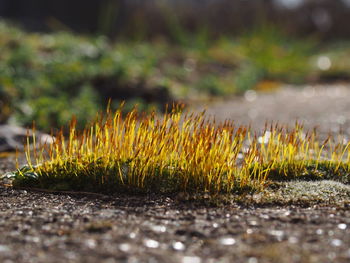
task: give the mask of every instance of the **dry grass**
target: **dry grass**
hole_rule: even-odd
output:
[[[160,117],[153,114],[146,115],[138,113],[135,109],[123,117],[120,109],[115,112],[108,110],[106,114],[99,116],[95,122],[81,132],[76,131],[76,119],[70,123],[70,132],[67,138],[61,133],[56,135],[56,141],[50,145],[41,145],[34,149],[32,156],[29,147],[26,154],[28,165],[18,170],[15,175],[14,185],[61,190],[71,190],[101,192],[197,192],[225,193],[246,190],[259,190],[266,186],[270,180],[288,180],[297,178],[308,179],[331,179],[348,180],[350,169],[350,147],[341,136],[337,138],[329,137],[321,143],[315,130],[306,132],[298,122],[292,129],[277,124],[267,125],[259,135],[255,133],[245,126],[237,126],[231,121],[217,123],[212,119],[206,117],[204,113],[183,113],[180,106],[176,106],[169,112]]]

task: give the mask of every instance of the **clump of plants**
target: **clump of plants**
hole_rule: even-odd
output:
[[[297,179],[311,180],[326,179],[334,179],[346,183],[350,183],[350,143],[345,143],[343,139],[330,137],[321,142],[315,130],[305,132],[301,124],[297,124],[292,128],[275,124],[267,125],[259,135],[246,126],[236,126],[232,120],[219,123],[202,113],[182,112],[181,107],[177,106],[162,116],[158,116],[154,113],[148,114],[138,113],[136,108],[124,116],[121,108],[114,112],[109,110],[84,130],[80,132],[76,129],[77,121],[73,120],[70,125],[68,138],[62,132],[56,135],[56,141],[49,145],[40,145],[31,151],[28,146],[26,153],[27,165],[17,170],[14,174],[13,186],[18,187],[31,187],[55,190],[84,191],[111,193],[129,192],[134,193],[154,192],[159,193],[188,192],[231,193],[238,191],[261,190],[272,181],[283,181]]]

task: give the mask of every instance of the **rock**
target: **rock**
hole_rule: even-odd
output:
[[[0,152],[9,152],[17,150],[23,151],[26,144],[27,139],[27,135],[29,135],[31,144],[33,140],[32,137],[34,132],[30,129],[25,129],[25,128],[12,125],[0,125]],[[36,143],[39,144],[50,144],[54,141],[54,137],[44,133],[36,131],[35,133]]]

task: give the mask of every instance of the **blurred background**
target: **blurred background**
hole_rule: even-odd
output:
[[[74,114],[78,119],[80,127],[84,127],[97,113],[105,108],[110,98],[115,109],[121,101],[126,100],[125,110],[129,110],[136,103],[141,110],[156,109],[163,112],[165,103],[184,102],[188,105],[245,94],[249,90],[268,91],[278,89],[282,84],[300,85],[308,83],[334,83],[350,81],[350,0],[146,0],[59,0],[0,0],[0,124],[8,123],[25,126],[35,121],[38,128],[45,131],[66,125]]]

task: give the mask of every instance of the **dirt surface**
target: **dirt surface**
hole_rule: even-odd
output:
[[[205,105],[204,104],[193,108],[199,111],[206,108],[207,114],[213,116],[220,121],[227,119],[235,120],[237,125],[248,124],[257,129],[263,128],[266,121],[273,121],[282,124],[294,125],[296,120],[303,123],[307,129],[317,127],[320,132],[326,133],[330,132],[337,133],[340,131],[350,134],[350,84],[334,84],[332,85],[326,85],[302,86],[298,87],[284,86],[277,90],[261,92],[249,91],[245,93],[243,97],[230,98]]]
[[[245,262],[249,263],[268,262],[345,262],[350,262],[350,202],[297,203],[292,200],[284,205],[259,204],[255,202],[222,204],[214,207],[212,202],[190,202],[180,194],[176,196],[95,196],[43,193],[12,189],[0,186],[0,262],[138,262],[169,262],[190,263]],[[312,87],[296,89],[286,88],[273,93],[253,94],[246,94],[246,98],[236,98],[211,105],[207,112],[215,114],[218,119],[233,118],[239,123],[252,123],[254,127],[262,127],[265,119],[271,119],[286,123],[293,123],[295,117],[305,121],[305,125],[310,127],[319,123],[321,132],[338,131],[340,126],[348,135],[350,124],[350,89],[344,86],[335,87]],[[0,169],[1,173],[15,169],[13,156],[0,159]],[[310,187],[312,193],[314,188]]]

